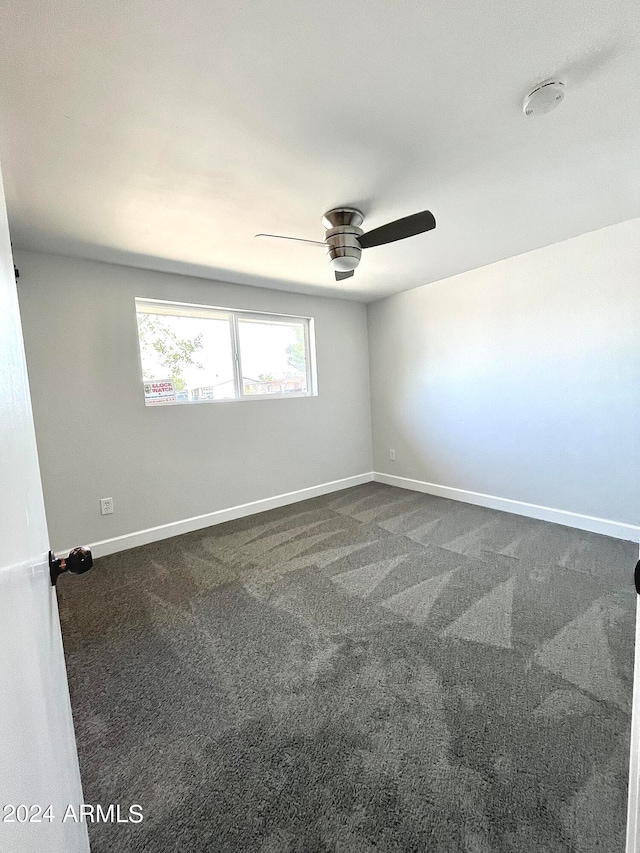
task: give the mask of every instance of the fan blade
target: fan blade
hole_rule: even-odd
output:
[[[340,281],[344,279],[348,278],[354,275],[354,270],[350,270],[350,271],[343,272],[337,271],[335,273],[335,277],[336,281]]]
[[[322,246],[322,247],[326,248],[326,244],[323,242],[309,240],[302,238],[298,238],[279,235],[259,233],[254,236],[260,238],[269,238],[285,240],[290,240],[304,243],[312,245]]]
[[[400,219],[396,220],[366,233],[357,239],[363,249],[393,242],[431,230],[436,227],[436,221],[431,211],[425,211]]]

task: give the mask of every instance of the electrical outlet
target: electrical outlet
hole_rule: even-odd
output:
[[[395,461],[396,459],[396,454],[395,449],[390,449],[389,452],[389,457],[391,461]]]
[[[108,497],[100,499],[101,514],[104,515],[111,514],[114,512],[113,499],[112,497]]]

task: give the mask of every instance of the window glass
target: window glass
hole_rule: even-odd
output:
[[[297,323],[272,322],[267,319],[251,319],[239,318],[238,325],[242,370],[242,389],[244,395],[298,394],[307,392],[307,363],[304,325]]]
[[[233,399],[236,395],[231,342],[230,318],[223,319],[137,312],[142,363],[143,381],[147,384],[151,381],[173,384],[174,399],[169,402],[180,402]]]

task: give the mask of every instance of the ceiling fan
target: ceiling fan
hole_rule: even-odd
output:
[[[324,214],[322,221],[325,228],[325,241],[306,240],[308,239],[261,233],[255,237],[290,240],[323,247],[327,250],[330,264],[334,271],[336,280],[340,281],[352,276],[360,261],[362,249],[369,248],[393,242],[429,231],[436,227],[436,220],[430,211],[423,211],[391,222],[365,233],[361,227],[364,217],[361,211],[350,207],[339,207],[331,210]]]

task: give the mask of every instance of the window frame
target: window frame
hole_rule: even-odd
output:
[[[234,390],[236,396],[222,399],[177,400],[168,406],[208,403],[225,403],[311,397],[318,396],[317,385],[315,333],[315,325],[313,317],[243,309],[237,309],[145,297],[135,297],[136,325],[140,358],[140,371],[143,376],[142,349],[137,319],[139,313],[155,314],[161,316],[188,316],[206,319],[226,319],[229,324]],[[307,391],[298,391],[261,394],[245,394],[242,371],[242,360],[239,324],[242,320],[285,325],[302,325],[305,350],[306,384]],[[149,406],[144,395],[145,408],[164,408],[164,406]],[[161,306],[168,310],[157,310]],[[147,381],[142,378],[143,385]]]

